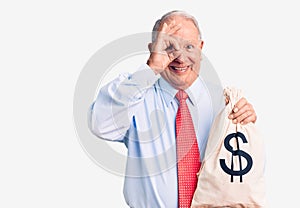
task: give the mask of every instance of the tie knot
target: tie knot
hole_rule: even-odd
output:
[[[184,91],[183,90],[179,90],[176,95],[176,99],[177,97],[178,101],[185,100],[188,98],[188,94]]]

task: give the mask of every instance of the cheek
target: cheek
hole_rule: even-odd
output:
[[[201,51],[199,50],[197,50],[192,53],[188,54],[189,60],[194,64],[199,64],[202,58]]]
[[[190,56],[189,55],[189,60],[195,65],[199,65],[201,60],[202,59],[201,54],[194,54]]]
[[[197,73],[198,75],[200,71],[201,57],[201,53],[197,53],[199,54],[195,54],[192,56],[190,56],[190,60],[193,64],[192,69],[193,67],[193,71]]]

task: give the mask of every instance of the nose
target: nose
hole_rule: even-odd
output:
[[[174,61],[181,64],[185,62],[186,58],[186,57],[183,51],[181,50],[177,50],[179,51],[176,51],[174,55],[176,58],[175,57]]]

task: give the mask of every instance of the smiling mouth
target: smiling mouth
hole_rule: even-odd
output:
[[[176,72],[181,72],[179,73],[185,72],[191,67],[189,66],[183,67],[179,67],[171,66],[169,67]]]

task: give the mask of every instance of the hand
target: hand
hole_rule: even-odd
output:
[[[257,118],[257,117],[252,105],[250,103],[249,104],[245,98],[241,98],[235,105],[233,109],[228,118],[232,120],[233,123],[239,123],[243,125],[247,124],[247,123],[251,122],[255,123]]]
[[[167,23],[163,23],[163,25],[161,31],[158,31],[156,41],[150,44],[149,45],[149,49],[151,53],[147,63],[150,67],[150,68],[154,70],[156,74],[160,73],[165,70],[168,66],[176,57],[175,52],[181,49],[178,43],[178,42],[174,36],[175,33],[181,28],[180,24],[176,25],[175,21],[173,21],[168,25]]]

